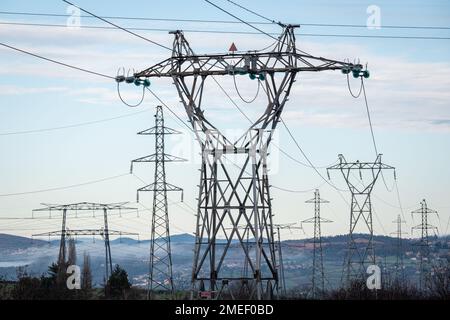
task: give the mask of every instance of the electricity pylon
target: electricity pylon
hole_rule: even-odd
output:
[[[393,223],[396,223],[397,227],[397,231],[390,233],[396,236],[397,241],[397,252],[396,256],[395,275],[396,273],[395,279],[398,285],[399,284],[401,283],[405,280],[404,275],[404,262],[403,241],[402,236],[407,233],[402,231],[402,224],[406,223],[407,222],[401,219],[400,213],[397,218]]]
[[[33,235],[33,237],[42,236],[60,236],[60,242],[58,258],[58,282],[62,282],[66,272],[66,238],[73,235],[100,235],[104,238],[105,248],[105,284],[113,272],[109,235],[136,235],[138,234],[112,230],[110,230],[108,226],[108,211],[117,210],[137,210],[136,208],[126,207],[127,202],[106,204],[85,202],[63,205],[47,204],[43,204],[45,208],[34,209],[32,213],[37,212],[48,211],[46,212],[62,211],[62,219],[61,230]],[[86,211],[93,212],[94,218],[96,211],[103,211],[104,227],[101,229],[93,229],[73,230],[67,229],[67,216],[68,212],[75,212],[77,216],[78,211]]]
[[[133,169],[134,162],[155,162],[154,182],[137,190],[137,200],[139,203],[139,192],[144,191],[153,191],[153,200],[150,251],[148,293],[148,299],[153,298],[156,291],[164,291],[169,293],[172,298],[174,297],[174,291],[170,237],[168,208],[167,195],[167,191],[180,191],[183,199],[183,189],[171,184],[166,181],[165,163],[186,161],[185,159],[170,155],[165,152],[165,135],[180,134],[181,132],[164,126],[164,120],[163,111],[161,106],[156,106],[155,126],[151,128],[137,133],[140,135],[155,135],[155,153],[151,155],[136,159],[131,162],[131,173]]]
[[[428,208],[425,198],[420,203],[421,207],[411,212],[412,216],[415,214],[421,214],[421,224],[415,226],[411,228],[411,234],[416,230],[421,230],[421,237],[419,241],[416,245],[419,246],[419,289],[424,290],[428,280],[431,275],[430,248],[429,234],[428,230],[435,230],[435,236],[437,233],[437,227],[432,225],[428,223],[428,214],[432,213],[436,215],[438,211]]]
[[[276,252],[278,252],[278,263],[277,268],[279,276],[278,287],[277,291],[279,295],[286,296],[286,289],[287,285],[286,284],[283,254],[281,236],[281,230],[287,229],[291,231],[295,229],[303,230],[302,226],[298,227],[294,225],[297,223],[289,223],[287,224],[273,224],[277,231],[277,241]]]
[[[340,170],[346,182],[351,193],[350,224],[348,250],[344,265],[344,269],[343,276],[346,276],[347,285],[350,285],[352,280],[362,281],[366,273],[366,265],[376,265],[376,259],[373,244],[373,225],[372,210],[371,193],[382,170],[390,169],[394,171],[394,179],[395,177],[395,168],[381,162],[381,154],[379,154],[374,162],[347,162],[341,153],[339,156],[339,163],[326,169],[330,179],[329,170]],[[355,240],[354,234],[359,226],[368,231],[368,241],[366,246],[360,244]],[[362,171],[369,171],[371,175],[368,182],[363,181]],[[356,181],[350,176],[354,171],[358,171],[360,180]]]
[[[313,257],[312,290],[311,290],[313,299],[317,299],[319,295],[323,294],[325,289],[325,278],[323,264],[322,235],[321,237],[321,223],[331,223],[332,221],[328,219],[321,218],[320,213],[320,203],[328,203],[330,202],[320,197],[320,193],[317,188],[314,193],[314,198],[306,201],[306,203],[314,203],[314,217],[304,220],[300,223],[314,223],[313,251]]]
[[[117,77],[117,81],[143,83],[150,78],[168,77],[173,80],[202,151],[201,180],[199,186],[199,191],[195,249],[192,276],[191,298],[218,299],[231,292],[231,287],[239,286],[251,282],[252,291],[249,295],[250,299],[271,299],[279,278],[276,266],[275,242],[272,221],[272,210],[268,178],[267,155],[269,145],[298,72],[315,72],[329,70],[341,70],[346,74],[352,72],[355,77],[368,76],[368,72],[362,70],[362,65],[343,62],[313,56],[296,49],[294,30],[299,25],[283,25],[283,31],[277,42],[269,49],[244,53],[208,54],[196,55],[181,30],[171,32],[174,36],[172,56],[149,68],[135,74],[132,78]],[[241,137],[234,142],[229,139],[208,120],[202,107],[205,84],[208,78],[223,76],[233,76],[247,74],[251,80],[259,81],[267,93],[267,104],[265,111]],[[235,275],[225,266],[229,263],[248,264],[250,269],[249,276],[244,279]],[[255,250],[247,251],[245,242],[248,232],[255,243]],[[229,248],[237,241],[240,255],[230,254]],[[225,159],[228,153],[239,159],[238,163],[229,164]],[[243,222],[246,226],[243,231],[234,227]],[[218,239],[226,239],[224,244]]]

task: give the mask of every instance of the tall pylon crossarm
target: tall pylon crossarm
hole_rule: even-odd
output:
[[[296,48],[294,30],[297,27],[293,25],[288,25],[284,29],[279,40],[271,50],[259,52],[250,51],[246,53],[229,53],[208,55],[210,54],[198,55],[194,54],[182,31],[178,30],[172,33],[175,37],[173,50],[174,54],[169,58],[135,74],[135,78],[170,77],[199,76],[222,75],[232,75],[239,72],[244,72],[257,75],[274,72],[278,72],[282,73],[287,71],[300,72],[314,72],[328,70],[342,70],[347,73],[355,71],[355,74],[361,72],[363,68],[362,64],[357,64],[329,59],[297,52]]]

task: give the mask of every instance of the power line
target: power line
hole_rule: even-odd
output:
[[[5,47],[25,54],[44,60],[76,70],[88,73],[102,77],[115,80],[115,77],[113,77],[108,75],[82,68],[78,67],[65,63],[45,57],[16,47],[3,43],[0,42],[0,45]]]
[[[262,15],[241,5],[233,1],[229,0],[226,0],[230,3],[231,3],[236,6],[244,10],[261,18],[273,24],[277,24],[279,25],[282,23],[278,22],[277,22]]]
[[[368,121],[369,121],[371,135],[374,148],[376,156],[378,155],[378,151],[375,139],[371,117],[368,104],[366,92],[363,78],[361,78],[361,87],[363,92],[366,110],[367,112]]]
[[[190,233],[189,231],[182,229],[171,222],[170,225],[181,231],[186,233]],[[140,177],[133,173],[131,174],[137,179],[146,184],[148,184],[147,182]],[[171,200],[170,202],[185,211],[188,212],[187,209],[184,208],[179,205],[180,204]],[[141,206],[147,210],[145,211],[151,211],[153,210],[149,208],[144,205],[140,202],[136,204],[138,204]],[[194,214],[193,214],[194,216],[196,215]],[[168,199],[170,200],[169,197]]]
[[[323,176],[314,165],[306,154],[300,146],[299,144],[288,127],[287,126],[283,118],[280,117],[281,121],[288,133],[291,138],[303,156],[308,162],[310,165],[315,171],[322,179],[323,180],[333,188],[340,192],[341,191],[345,191],[338,188],[327,180]]]
[[[212,77],[214,81],[217,85],[239,112],[252,124],[253,122],[250,118],[239,106],[234,100],[220,83],[216,80],[214,76],[212,76]],[[295,158],[285,151],[280,147],[276,144],[272,142],[272,143],[276,149],[277,148],[280,152],[293,161],[303,166],[311,168],[313,167]],[[324,168],[329,167],[329,165],[327,166],[320,167],[316,166],[316,168]],[[263,90],[267,93],[267,91],[266,91],[263,86]],[[335,164],[335,162],[334,161],[331,165]]]
[[[143,37],[115,24],[110,22],[105,19],[90,12],[79,7],[75,6],[76,7],[82,11],[105,22],[119,29],[149,42],[172,51],[172,49],[162,45],[147,38]],[[145,88],[172,113],[184,124],[192,131],[194,130],[191,128],[177,115],[149,88],[147,87],[143,87]],[[70,5],[74,5],[66,0],[62,0]]]
[[[125,20],[150,21],[171,22],[189,22],[211,24],[211,23],[222,24],[244,24],[240,21],[224,20],[200,19],[161,18],[141,17],[119,16],[99,16],[104,19]],[[47,13],[43,13],[8,11],[0,11],[0,14],[14,16],[14,15],[23,16],[53,17],[60,17],[67,18],[72,16],[68,14]],[[450,26],[439,26],[395,25],[382,25],[382,29],[414,29],[437,30],[450,30]],[[341,24],[319,23],[296,23],[302,26],[315,27],[331,27],[354,28],[362,28],[367,29],[367,25],[353,24]],[[267,18],[270,22],[250,21],[248,22],[254,25],[271,25],[275,22]],[[81,15],[80,18],[96,18],[89,15]]]
[[[168,198],[168,200],[171,202],[169,203],[175,205],[178,207],[188,213],[194,216],[196,216],[196,211],[191,207],[184,202],[181,203],[183,203],[193,212],[191,212],[186,208],[182,207],[179,202],[176,202]],[[131,174],[137,179],[145,184],[149,184],[145,180],[138,176],[134,173]],[[149,211],[151,210],[153,209],[149,209]],[[140,205],[140,202],[139,203]]]
[[[403,207],[400,196],[397,180],[395,180],[395,187],[398,201],[400,210],[402,215],[403,220],[405,220],[406,221],[404,213]]]
[[[271,188],[277,189],[283,191],[293,193],[307,193],[315,190],[318,189],[326,183],[324,181],[322,184],[317,187],[306,190],[296,190],[284,188],[272,185],[271,184]]]
[[[382,198],[378,196],[374,193],[373,192],[373,196],[382,202],[386,205],[393,208],[400,209],[400,206],[398,205],[393,204],[386,201]],[[402,209],[407,209],[415,207],[416,206],[409,206]],[[395,183],[394,186],[395,188]]]
[[[172,51],[172,49],[166,46],[147,38],[135,33],[120,26],[111,22],[84,9],[78,6],[77,6],[70,2],[66,0],[61,0],[64,2],[75,7],[84,12],[97,18],[102,21],[130,34],[141,39],[146,41],[163,48],[167,50]]]
[[[192,132],[195,133],[193,129],[182,119],[173,111],[171,109],[167,104],[162,101],[159,96],[154,93],[150,88],[146,87],[147,90],[168,110],[172,114],[185,126]]]
[[[349,205],[347,201],[340,192],[345,190],[340,189],[335,186],[326,179],[323,176],[318,170],[318,167],[315,166],[300,146],[298,142],[293,135],[281,116],[280,119],[288,133],[291,138],[304,157],[308,162],[309,166],[299,161],[296,162],[314,169],[317,174],[321,177],[324,182],[328,184],[337,191],[346,204]],[[216,81],[216,82],[222,90],[230,100],[243,115],[251,122],[250,118],[244,113],[229,95],[223,87]],[[296,192],[296,191],[278,187],[275,188],[289,192]],[[288,154],[281,149],[282,148],[277,147],[282,153],[288,155]],[[263,90],[267,93],[263,86]],[[289,158],[294,159],[290,155]]]
[[[360,88],[358,94],[355,95],[352,91],[350,85],[349,79],[349,75],[347,73],[347,81],[348,89],[352,97],[356,99],[360,97],[361,93],[363,93],[366,111],[370,128],[371,136],[375,153],[375,156],[378,157],[379,155],[375,138],[372,122],[368,103],[365,87],[364,83],[364,79],[361,75],[360,79],[361,83]],[[377,214],[373,208],[370,210],[372,210],[379,224],[383,230],[384,234],[386,234],[386,231]],[[393,191],[388,189],[388,187],[382,171],[381,172],[381,177],[388,192]],[[400,198],[399,201],[400,203]]]
[[[361,77],[361,88],[363,93],[366,110],[372,139],[375,155],[378,156],[378,151],[374,133],[371,117],[368,102],[367,96],[364,83],[363,77]],[[396,193],[400,207],[401,212],[403,217],[404,217],[404,215],[399,193],[398,186],[396,180],[395,174],[394,173],[395,180],[394,185],[396,189]],[[383,172],[381,172],[381,174],[382,180],[388,192],[392,192],[392,188],[391,187],[391,191],[387,185]],[[378,222],[382,228],[384,233],[386,234],[386,231],[378,216],[376,212],[372,209]]]
[[[381,221],[381,220],[376,212],[372,206],[372,211],[375,215],[375,217],[382,230],[384,234],[384,235],[388,235],[388,234]]]
[[[383,39],[428,40],[450,40],[450,37],[424,36],[406,36],[384,35],[371,35],[349,34],[337,34],[315,33],[305,33],[299,32],[298,35],[304,37],[322,37],[345,38],[364,38]],[[197,33],[220,34],[256,35],[262,34],[258,32],[225,30],[211,30],[189,29],[183,29],[183,32],[188,33]],[[43,27],[48,27],[67,28],[67,24],[30,23],[18,22],[0,22],[0,25],[26,26]],[[173,29],[163,28],[152,28],[130,27],[126,30],[141,31],[169,32]],[[114,27],[102,26],[86,26],[80,25],[79,28],[84,29],[93,29],[116,30],[118,29]],[[273,36],[277,36],[279,33],[267,32],[263,33]]]
[[[283,43],[282,39],[280,35],[277,35],[277,37],[275,37],[268,33],[256,27],[250,23],[240,18],[219,6],[208,0],[203,0],[223,12],[238,20],[252,28],[269,37],[273,39],[279,43],[283,45]],[[300,52],[305,55],[311,56],[310,54],[304,51],[297,49],[295,49],[295,43],[294,45],[294,50]],[[250,10],[243,7],[232,2],[234,4],[240,7],[257,15],[259,15]],[[278,24],[283,27],[285,26],[280,23]],[[298,25],[294,27],[299,27],[299,25]],[[292,35],[293,33],[295,31],[292,31]]]
[[[91,121],[62,126],[47,128],[31,130],[19,131],[12,132],[0,133],[0,136],[18,135],[23,134],[39,133],[70,128],[80,127],[95,124],[112,121],[115,120],[133,116],[144,113],[150,111],[148,110],[144,110],[137,112],[123,115],[109,118]]]
[[[419,36],[407,36],[377,35],[358,35],[338,34],[299,34],[302,36],[326,37],[334,37],[355,38],[369,38],[390,39],[402,39],[423,40],[450,40],[450,37],[441,37]]]
[[[72,188],[88,185],[110,180],[116,179],[130,174],[128,173],[124,174],[122,174],[118,175],[90,181],[66,186],[58,187],[54,187],[45,189],[41,189],[30,191],[12,193],[0,194],[0,197],[16,196],[21,195],[33,194],[46,192],[62,190]]]
[[[222,91],[232,103],[245,118],[251,123],[252,123],[252,121],[247,115],[237,104],[234,100],[223,87],[213,76],[213,79]],[[292,160],[304,166],[312,168],[314,167],[312,166],[304,163],[300,161],[293,157],[285,151],[275,144],[274,145],[275,147],[286,156]],[[316,188],[311,189],[306,191],[291,190],[289,189],[272,186],[272,187],[283,191],[290,192],[303,192],[312,191],[316,189]]]
[[[293,161],[305,167],[312,168],[312,166],[297,159],[292,156],[286,152],[274,143],[272,141],[272,143],[280,152]],[[315,165],[316,168],[323,169],[333,165],[337,163],[337,161],[336,161],[324,166],[319,166]]]
[[[203,0],[206,2],[215,7],[221,11],[229,15],[239,21],[256,30],[260,33],[264,34],[273,39],[277,41],[280,41],[272,35],[266,32],[246,21],[240,18],[226,10],[220,7],[214,3],[208,0]]]
[[[55,217],[55,213],[50,216],[40,217],[38,216],[37,218],[34,214],[32,217],[2,217],[0,214],[0,221],[5,220],[56,220],[61,218],[59,216]],[[97,216],[93,216],[90,214],[82,214],[78,213],[75,217],[77,220],[84,219],[96,219],[101,218],[103,217]],[[113,214],[109,214],[108,216],[123,218],[122,215],[127,215],[132,213],[136,214],[136,210],[132,210],[134,211],[123,211]],[[140,210],[140,212],[145,211],[147,210]],[[68,219],[73,217],[67,217]]]
[[[303,150],[284,121],[283,118],[279,117],[282,122],[289,135],[303,156],[314,170],[324,182],[321,186],[325,184],[325,183],[332,187],[332,188],[336,190],[340,197],[346,204],[346,205],[350,207],[349,203],[342,194],[342,192],[346,192],[346,190],[343,190],[337,187],[329,181],[323,177],[323,175],[319,172],[317,168],[312,162]],[[337,219],[340,220],[340,218],[336,215]]]
[[[39,55],[30,52],[22,49],[5,44],[0,42],[0,45],[4,46],[10,49],[30,55],[37,58],[57,64],[73,69],[89,73],[95,75],[115,80],[117,78],[89,70],[71,65]],[[164,106],[179,119],[192,131],[192,128],[191,128],[184,123],[179,116],[174,113],[152,90],[147,87],[147,89],[151,92],[153,96],[159,100]],[[121,30],[125,30],[123,28],[119,27]]]

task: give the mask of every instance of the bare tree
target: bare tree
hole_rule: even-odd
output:
[[[440,259],[434,263],[431,274],[430,275],[429,288],[432,296],[441,299],[450,299],[450,259]]]
[[[75,239],[71,238],[69,239],[68,250],[68,259],[67,264],[70,265],[75,265],[76,263],[76,248]]]

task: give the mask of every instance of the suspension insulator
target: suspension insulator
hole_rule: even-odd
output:
[[[265,79],[265,75],[261,73],[262,74],[259,74],[258,78],[260,79],[258,80],[264,81]]]
[[[151,84],[150,80],[148,79],[144,79],[143,82],[144,87],[149,87]]]
[[[125,82],[130,84],[134,82],[135,81],[135,77],[133,76],[129,76],[131,77],[126,77],[125,80]]]
[[[342,68],[341,71],[343,74],[349,74],[351,72],[350,69],[345,67],[346,68]]]
[[[369,78],[370,77],[370,73],[369,70],[364,70],[363,73],[363,77],[365,78]]]
[[[137,86],[140,86],[141,84],[141,80],[137,78],[134,80],[134,84]]]
[[[356,69],[352,70],[352,73],[354,78],[358,78],[360,75],[360,71],[359,69]]]
[[[116,76],[115,81],[116,79],[116,82],[120,83],[125,81],[125,76]]]
[[[255,80],[256,78],[256,74],[251,73],[250,72],[249,77],[251,80]]]

